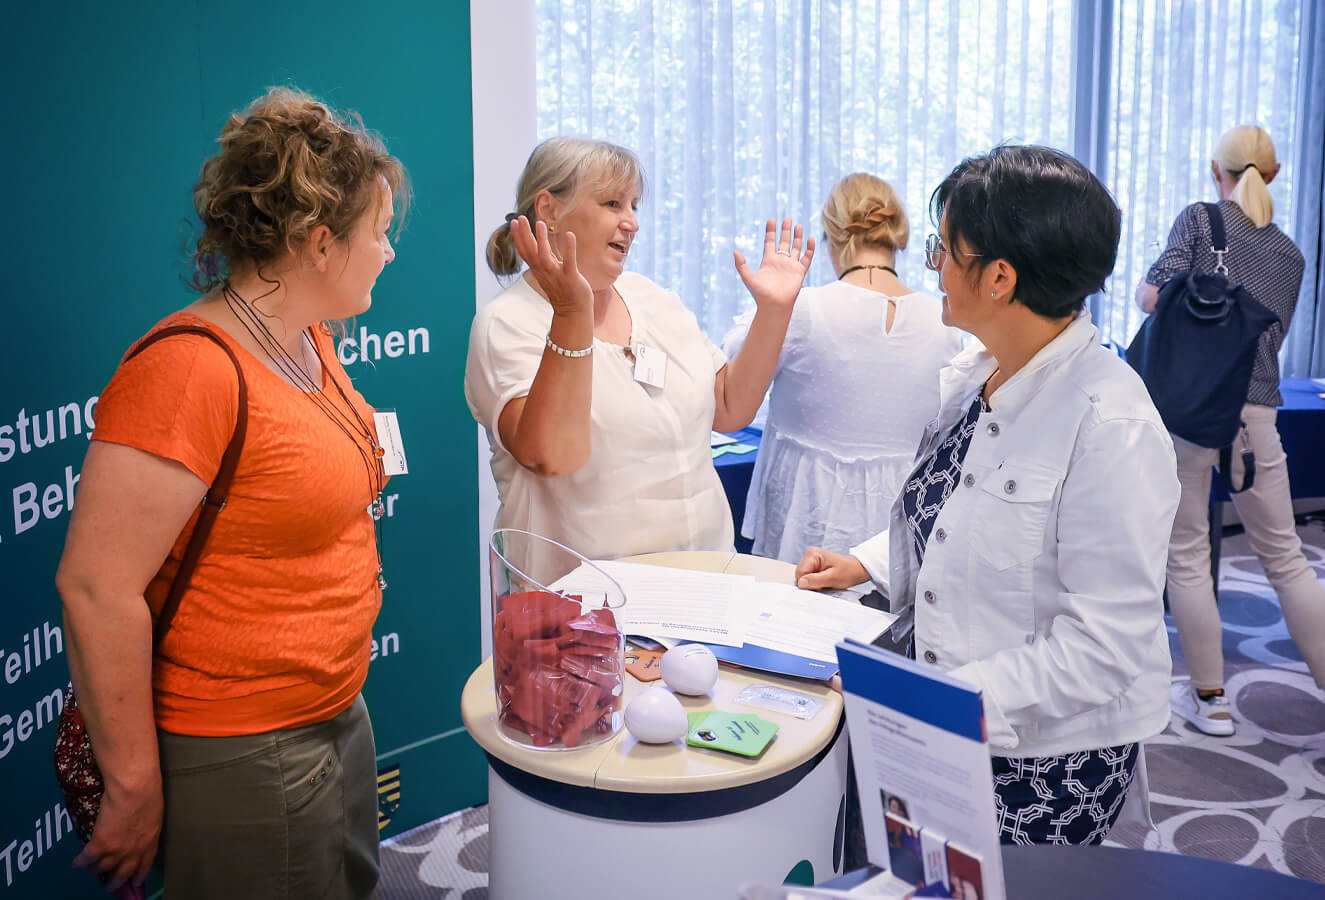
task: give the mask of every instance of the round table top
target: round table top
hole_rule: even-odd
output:
[[[780,726],[777,736],[760,757],[752,759],[720,751],[687,747],[682,740],[654,746],[637,741],[624,727],[614,737],[595,745],[569,750],[527,749],[503,737],[498,728],[491,658],[481,662],[465,684],[461,700],[462,719],[471,736],[490,755],[530,774],[567,784],[623,792],[660,794],[702,792],[744,786],[787,772],[811,759],[828,744],[836,732],[842,711],[842,696],[824,683],[781,677],[762,672],[720,666],[718,683],[707,697],[677,696],[687,711],[747,708],[733,704],[734,697],[749,684],[771,684],[799,691],[824,703],[809,721],[764,709],[749,709]],[[629,557],[626,561],[703,571],[753,575],[757,581],[792,583],[794,567],[787,563],[729,552],[680,551]],[[646,686],[630,675],[625,678],[624,699],[626,703]]]

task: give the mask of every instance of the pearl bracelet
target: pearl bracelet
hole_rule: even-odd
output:
[[[546,340],[546,346],[561,356],[569,358],[580,358],[588,356],[593,352],[593,344],[581,350],[570,350],[562,347],[553,342],[549,334]]]

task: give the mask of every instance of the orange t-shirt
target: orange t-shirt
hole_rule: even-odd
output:
[[[188,312],[178,312],[154,325],[201,324],[221,336],[238,356],[248,389],[247,435],[226,506],[220,512],[169,631],[156,650],[153,674],[157,725],[167,732],[204,736],[251,734],[325,721],[347,708],[361,690],[369,666],[371,630],[381,604],[374,525],[366,510],[372,499],[369,470],[354,441],[308,396],[285,381],[216,326]],[[184,335],[163,339],[120,366],[98,401],[93,439],[126,445],[179,462],[210,486],[236,424],[238,383],[233,363],[220,347],[203,337]],[[369,429],[373,428],[372,409],[351,384],[324,329],[313,328],[317,348],[328,369]],[[154,616],[160,611],[196,520],[196,512],[145,593]],[[327,381],[320,397],[347,415],[359,448],[368,451],[368,441],[334,385]]]

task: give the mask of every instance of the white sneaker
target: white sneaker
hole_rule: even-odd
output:
[[[1202,700],[1190,683],[1182,682],[1173,685],[1171,689],[1171,708],[1173,713],[1189,722],[1205,734],[1216,736],[1232,736],[1235,732],[1235,724],[1230,711],[1230,703],[1226,696],[1218,695],[1208,700]]]

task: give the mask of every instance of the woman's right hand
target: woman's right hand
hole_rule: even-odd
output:
[[[577,268],[575,235],[571,232],[565,232],[564,257],[558,257],[553,247],[544,222],[538,221],[532,231],[526,217],[518,216],[509,224],[517,252],[527,265],[556,314],[571,315],[592,312],[593,293],[590,285]]]
[[[74,865],[103,877],[107,891],[122,897],[133,897],[135,888],[141,888],[156,857],[163,818],[163,801],[160,776],[158,771],[154,780],[149,777],[141,787],[121,788],[108,781],[91,839],[74,861]]]
[[[869,580],[869,574],[860,561],[852,555],[836,553],[817,547],[810,547],[804,554],[795,571],[795,582],[797,587],[808,590],[828,590],[849,588]]]

